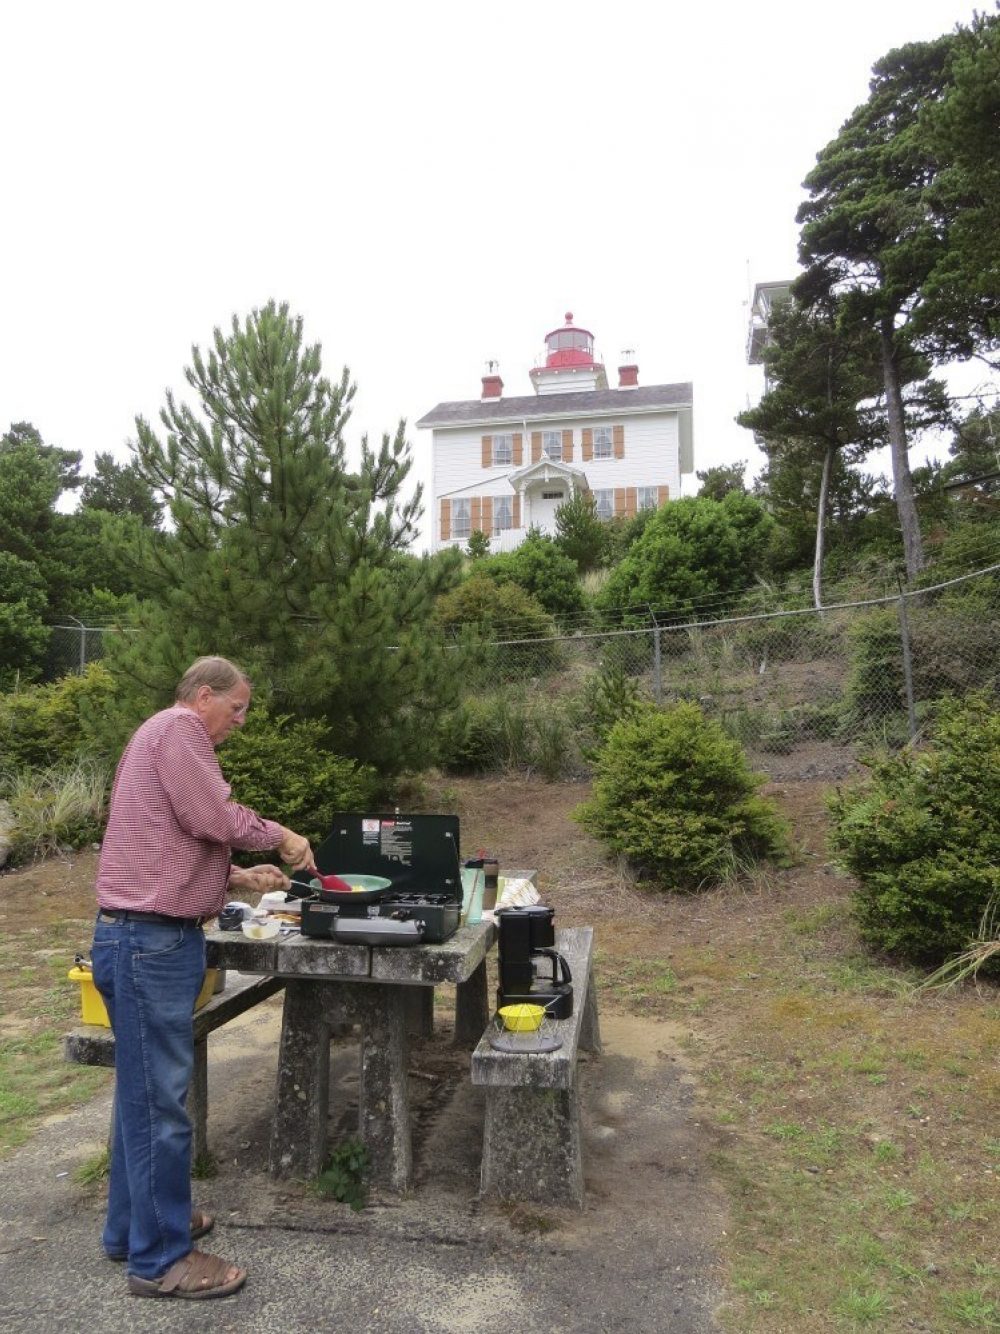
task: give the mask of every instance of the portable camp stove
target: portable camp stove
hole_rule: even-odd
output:
[[[331,832],[315,851],[316,868],[324,874],[335,874],[349,881],[352,874],[381,876],[391,883],[383,889],[351,893],[309,888],[302,872],[292,880],[303,892],[301,934],[374,944],[441,943],[458,929],[463,897],[459,848],[459,819],[450,815],[377,815],[342,813],[334,816]]]

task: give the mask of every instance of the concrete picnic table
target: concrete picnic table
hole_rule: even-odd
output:
[[[327,1153],[330,1037],[344,1024],[360,1024],[359,1133],[369,1152],[373,1181],[394,1190],[406,1190],[412,1177],[411,1125],[407,1075],[409,1031],[426,1031],[433,1015],[433,990],[440,984],[456,985],[455,1043],[473,1050],[489,1022],[485,958],[497,939],[492,921],[463,925],[444,943],[387,947],[345,943],[295,933],[264,941],[249,940],[240,932],[207,931],[206,938],[217,965],[240,972],[284,978],[285,986],[275,1106],[270,1136],[269,1171],[275,1177],[314,1177],[324,1169]]]

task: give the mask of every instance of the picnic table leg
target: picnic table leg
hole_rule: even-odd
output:
[[[404,1190],[409,1186],[412,1172],[412,1154],[408,1086],[407,989],[400,986],[356,986],[352,989],[361,1020],[361,1074],[359,1096],[359,1124],[361,1136],[369,1152],[372,1180],[393,1190]]]
[[[584,999],[579,1038],[579,1048],[600,1055],[602,1048],[597,1003],[596,988],[592,969],[591,969]]]
[[[336,983],[290,980],[286,983],[278,1064],[276,1103],[271,1135],[269,1165],[271,1176],[315,1177],[323,1170],[326,1154],[329,1077],[330,1024],[323,992],[335,987]]]
[[[207,1160],[208,1152],[207,1119],[208,1099],[208,1081],[207,1036],[195,1040],[193,1073],[188,1098],[188,1108],[192,1126],[192,1165],[196,1165]]]
[[[489,1019],[486,962],[484,958],[465,982],[458,983],[456,988],[455,1023],[453,1045],[473,1051],[482,1036]]]
[[[433,1037],[434,1025],[434,987],[421,985],[402,987],[406,994],[408,1016],[407,1017],[408,1030],[411,1035],[423,1038]]]

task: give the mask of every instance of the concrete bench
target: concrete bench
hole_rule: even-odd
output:
[[[245,976],[229,972],[225,989],[214,996],[194,1014],[194,1068],[188,1103],[193,1133],[193,1161],[205,1160],[208,1153],[207,1127],[208,1089],[207,1039],[209,1034],[282,989],[285,978]],[[64,1058],[71,1063],[114,1068],[114,1033],[109,1027],[81,1024],[64,1036]]]
[[[595,988],[591,972],[593,928],[557,928],[555,948],[566,957],[573,977],[574,1009],[571,1018],[552,1022],[552,1033],[562,1039],[562,1046],[550,1053],[497,1051],[489,1042],[489,1032],[495,1029],[495,1018],[472,1054],[472,1083],[485,1088],[486,1100],[480,1194],[504,1199],[582,1207],[584,1194],[577,1067],[578,1049],[599,1052],[601,1046]]]

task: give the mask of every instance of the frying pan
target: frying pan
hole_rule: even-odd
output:
[[[317,892],[324,900],[342,903],[364,903],[377,901],[393,882],[385,877],[345,872],[340,875],[322,873],[314,867],[300,870],[294,873],[291,878],[292,883],[304,891],[306,898]]]

